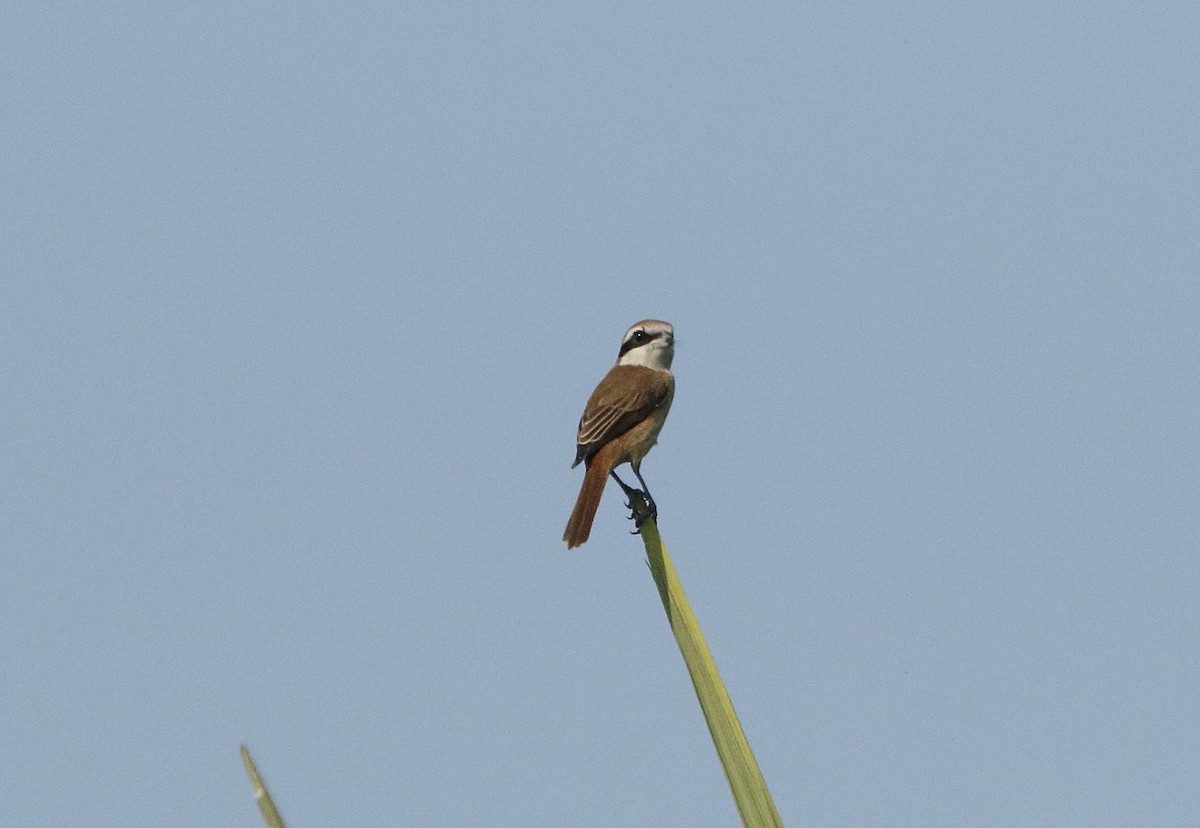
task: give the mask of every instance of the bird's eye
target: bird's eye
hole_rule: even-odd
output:
[[[645,342],[647,338],[647,334],[643,330],[639,330],[635,332],[633,339],[637,343],[641,343]]]

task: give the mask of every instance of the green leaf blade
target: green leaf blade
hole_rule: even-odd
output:
[[[255,798],[258,804],[267,828],[285,828],[285,824],[274,803],[260,775],[247,747],[242,744],[240,751],[245,770],[251,782]]]
[[[653,519],[647,519],[640,527],[649,565],[672,630],[682,655],[744,826],[748,828],[782,828],[782,824],[764,779],[718,671],[714,660]]]

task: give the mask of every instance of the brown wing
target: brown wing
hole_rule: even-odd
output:
[[[579,423],[577,438],[577,455],[572,467],[587,459],[606,443],[628,430],[647,417],[649,413],[669,399],[671,388],[671,379],[668,373],[641,366],[619,366],[614,367],[594,390]]]

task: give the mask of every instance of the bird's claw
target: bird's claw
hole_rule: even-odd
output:
[[[654,501],[647,492],[635,489],[629,493],[629,501],[625,504],[632,511],[628,518],[634,520],[636,528],[630,534],[640,534],[640,527],[648,518],[657,521],[657,509]]]

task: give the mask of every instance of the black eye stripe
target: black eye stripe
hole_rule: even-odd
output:
[[[633,349],[641,346],[662,335],[660,334],[649,334],[643,330],[637,330],[625,341],[623,342],[618,355],[622,356]]]

